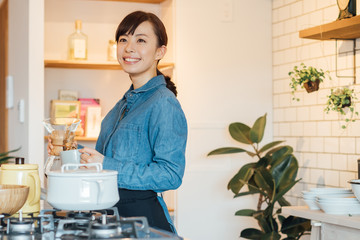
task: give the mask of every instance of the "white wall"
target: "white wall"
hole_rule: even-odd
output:
[[[300,166],[299,176],[303,179],[289,194],[294,198],[290,198],[293,204],[306,205],[301,199],[301,191],[314,187],[350,187],[347,181],[357,178],[357,162],[360,152],[360,140],[359,136],[360,126],[359,118],[356,122],[350,124],[344,131],[341,127],[343,122],[340,116],[335,113],[325,114],[324,109],[331,88],[350,86],[358,95],[360,88],[359,82],[360,76],[360,39],[356,40],[356,52],[357,84],[353,84],[353,78],[336,77],[336,53],[334,40],[324,41],[298,38],[299,31],[308,28],[336,21],[339,12],[336,1],[324,0],[299,0],[293,1],[273,0],[273,66],[274,138],[284,139],[293,146]],[[332,80],[326,79],[320,86],[319,91],[308,94],[304,90],[296,92],[301,101],[292,101],[291,90],[289,86],[290,80],[288,74],[295,65],[299,65],[302,61],[307,66],[317,67],[330,72]],[[340,76],[353,76],[353,70],[352,41],[338,41],[338,68]],[[358,112],[360,107],[356,106]]]
[[[251,218],[239,217],[234,216],[236,211],[243,208],[255,208],[256,198],[248,197],[233,199],[233,194],[226,189],[228,182],[244,163],[251,161],[250,156],[238,154],[233,156],[227,155],[212,157],[206,157],[207,153],[216,148],[224,146],[237,146],[235,142],[230,139],[227,129],[229,123],[237,121],[252,125],[259,116],[268,113],[268,120],[266,136],[263,143],[268,142],[272,140],[272,87],[271,76],[272,72],[271,51],[271,1],[267,0],[233,0],[233,19],[229,22],[221,22],[220,17],[222,6],[226,1],[212,0],[177,0],[175,5],[176,13],[176,29],[175,48],[176,76],[178,84],[179,97],[188,120],[189,128],[189,135],[187,149],[187,167],[183,183],[178,192],[178,216],[177,221],[179,234],[192,240],[214,239],[238,239],[240,232],[243,228],[257,225]]]
[[[43,116],[43,91],[44,87],[43,78],[43,41],[44,37],[43,14],[44,4],[43,0],[9,0],[9,75],[12,75],[14,80],[14,108],[9,110],[9,149],[13,149],[21,146],[22,148],[17,155],[25,157],[28,163],[36,163],[42,166],[43,162],[43,127],[41,123]],[[20,123],[18,119],[19,113],[17,105],[22,98],[25,104],[25,119],[24,123]]]

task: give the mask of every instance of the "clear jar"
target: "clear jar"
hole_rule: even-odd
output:
[[[108,49],[108,61],[117,61],[117,45],[116,41],[112,40],[109,40]]]

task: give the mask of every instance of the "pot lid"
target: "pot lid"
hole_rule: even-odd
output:
[[[1,170],[37,170],[38,168],[38,164],[2,164],[1,166]]]
[[[46,174],[50,176],[67,177],[92,177],[99,176],[97,177],[104,176],[116,176],[118,172],[113,170],[103,170],[102,168],[102,164],[98,163],[93,163],[89,164],[66,164],[62,165],[61,170],[51,171]],[[85,168],[79,168],[81,167],[87,167]],[[90,167],[95,167],[95,170],[94,168]]]

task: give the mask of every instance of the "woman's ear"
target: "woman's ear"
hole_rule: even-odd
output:
[[[161,60],[164,56],[166,54],[167,48],[165,45],[160,46],[162,47],[157,48],[155,58],[155,60]]]

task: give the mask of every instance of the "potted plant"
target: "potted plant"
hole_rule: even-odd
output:
[[[258,194],[259,197],[256,209],[243,209],[236,212],[235,215],[240,216],[248,216],[256,219],[260,229],[248,228],[241,231],[241,237],[248,239],[280,239],[282,234],[288,235],[286,239],[298,239],[309,231],[311,227],[310,221],[305,219],[291,216],[285,217],[281,215],[281,207],[291,205],[283,196],[301,179],[296,179],[298,168],[298,163],[296,157],[292,154],[293,150],[289,145],[279,146],[284,141],[276,141],[268,143],[261,147],[259,145],[263,138],[266,121],[266,114],[257,119],[252,127],[250,127],[242,123],[237,122],[229,124],[229,131],[232,138],[240,143],[248,145],[252,147],[253,151],[235,147],[229,147],[219,148],[210,152],[208,155],[214,155],[246,152],[249,156],[257,158],[257,161],[246,164],[235,174],[229,182],[227,187],[235,194],[235,198],[253,194]],[[247,190],[240,192],[246,184]]]
[[[288,74],[291,78],[290,86],[292,89],[293,100],[295,100],[299,101],[299,98],[295,98],[294,96],[295,92],[298,88],[300,85],[300,88],[305,88],[308,93],[310,93],[314,91],[318,91],[320,82],[323,82],[326,76],[324,75],[328,75],[328,76],[331,81],[331,78],[329,74],[329,71],[324,72],[322,69],[317,69],[311,66],[307,66],[303,63],[301,63],[300,66],[294,66],[293,71],[290,71]]]
[[[20,150],[20,146],[19,148],[6,152],[2,153],[0,153],[0,165],[4,163],[7,163],[9,159],[15,158],[15,156],[9,156],[9,154],[17,151]]]
[[[339,88],[335,90],[331,88],[331,92],[329,96],[327,96],[328,98],[325,109],[324,110],[328,115],[329,111],[333,111],[337,112],[342,115],[347,115],[346,107],[347,108],[348,108],[350,112],[350,116],[345,119],[346,125],[342,125],[343,130],[344,129],[346,128],[348,123],[350,122],[354,122],[355,121],[354,117],[359,115],[357,111],[355,111],[355,108],[354,103],[357,98],[354,89],[350,89],[347,87],[342,87],[344,88]]]

